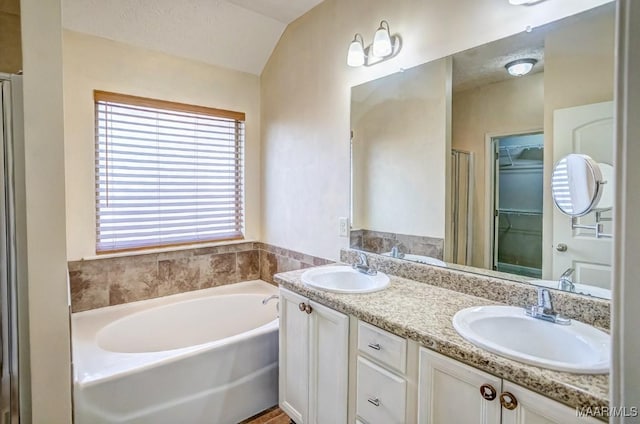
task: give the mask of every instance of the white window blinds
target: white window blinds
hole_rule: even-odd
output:
[[[109,252],[149,247],[219,240],[239,239],[243,237],[243,170],[244,114],[234,112],[97,91],[94,94],[95,104],[96,148],[96,212],[97,252]]]

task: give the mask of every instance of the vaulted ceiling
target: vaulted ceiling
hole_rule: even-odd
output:
[[[259,75],[262,71],[278,40],[288,24],[321,2],[321,0],[102,0],[63,0],[63,26],[68,29],[211,64]]]

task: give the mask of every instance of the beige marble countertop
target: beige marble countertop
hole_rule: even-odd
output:
[[[496,304],[497,302],[390,275],[391,283],[389,287],[379,292],[364,294],[340,294],[323,291],[304,285],[301,281],[303,270],[275,274],[275,281],[284,287],[334,309],[353,316],[402,337],[414,340],[430,349],[527,388],[572,407],[604,407],[609,405],[608,375],[582,375],[543,369],[498,356],[475,346],[463,339],[453,327],[452,318],[457,311],[467,307]]]

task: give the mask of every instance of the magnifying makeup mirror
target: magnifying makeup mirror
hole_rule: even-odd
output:
[[[555,164],[552,175],[552,194],[555,205],[563,214],[573,217],[580,217],[586,215],[597,207],[603,193],[603,186],[606,182],[599,164],[590,157],[583,154],[569,154]]]

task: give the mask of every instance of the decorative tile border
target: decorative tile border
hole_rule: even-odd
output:
[[[439,259],[443,259],[444,247],[444,240],[440,238],[429,237],[370,230],[364,229],[350,231],[350,247],[352,248],[380,254],[385,252],[389,252],[394,246],[398,246],[399,252],[427,256]]]
[[[273,273],[294,270],[331,263],[330,261],[297,252],[258,242],[246,242],[157,253],[123,256],[110,258],[74,261],[68,263],[72,311],[76,312],[108,306],[142,300],[244,281],[260,279],[273,283]]]
[[[523,307],[537,303],[537,288],[532,285],[445,268],[410,262],[365,252],[371,265],[382,272],[470,295],[487,299],[493,301]],[[588,297],[571,293],[559,291],[553,291],[554,308],[562,315],[605,329],[610,329],[610,320],[611,306],[608,300]],[[357,260],[358,251],[342,249],[340,257],[342,263],[353,263]]]

